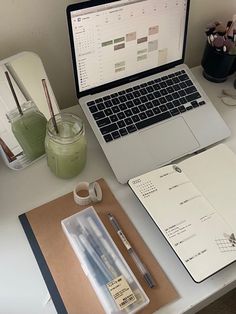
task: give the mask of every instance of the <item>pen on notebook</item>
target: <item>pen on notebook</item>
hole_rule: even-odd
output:
[[[111,223],[117,233],[122,241],[122,242],[126,248],[129,254],[132,258],[137,267],[143,276],[149,287],[152,288],[156,285],[155,284],[154,280],[144,264],[142,262],[137,254],[130,244],[120,227],[117,221],[113,215],[109,213],[108,216]]]

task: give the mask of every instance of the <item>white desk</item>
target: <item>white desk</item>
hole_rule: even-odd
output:
[[[179,299],[157,311],[157,314],[164,314],[193,313],[200,309],[236,286],[236,262],[200,284],[194,283],[149,216],[142,207],[127,185],[122,185],[117,182],[89,126],[86,127],[88,142],[88,158],[86,168],[77,178],[69,180],[62,180],[55,177],[47,167],[45,158],[24,170],[19,172],[8,169],[0,159],[0,295],[0,314],[16,313],[21,314],[31,314],[56,313],[52,302],[44,303],[47,299],[47,289],[23,230],[18,219],[18,215],[44,203],[70,192],[79,180],[93,181],[101,177],[105,178],[118,200],[138,230],[179,293]],[[226,141],[230,148],[236,153],[236,107],[228,107],[222,103],[218,96],[221,95],[222,88],[232,87],[232,79],[220,84],[211,83],[202,78],[200,67],[195,67],[193,72],[233,132],[231,138]],[[75,106],[67,111],[78,112],[79,108]]]

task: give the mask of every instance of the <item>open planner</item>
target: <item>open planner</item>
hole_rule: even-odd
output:
[[[236,260],[236,160],[236,156],[225,144],[220,144],[214,147],[185,160],[177,164],[165,166],[129,180],[129,185],[169,243],[195,282],[200,282]]]

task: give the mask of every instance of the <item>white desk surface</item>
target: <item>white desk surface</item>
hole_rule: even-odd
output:
[[[155,312],[160,314],[194,313],[236,286],[236,262],[200,284],[195,283],[188,274],[157,228],[127,185],[122,185],[117,182],[101,149],[89,126],[86,124],[86,129],[88,141],[88,157],[87,164],[83,172],[76,179],[64,180],[56,178],[48,169],[45,157],[31,166],[21,171],[9,170],[0,159],[0,285],[0,314],[16,313],[21,314],[31,314],[56,313],[52,301],[47,302],[48,292],[34,256],[18,219],[19,215],[33,208],[72,191],[75,184],[79,181],[93,181],[102,177],[106,180],[118,200],[128,215],[179,293],[179,299]],[[191,69],[230,128],[233,135],[225,142],[236,154],[236,107],[229,107],[223,104],[219,98],[222,88],[232,88],[232,77],[224,83],[218,84],[206,81],[202,76],[201,66]],[[75,106],[67,110],[71,112],[79,112],[79,106]]]

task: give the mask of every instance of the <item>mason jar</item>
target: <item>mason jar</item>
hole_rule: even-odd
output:
[[[33,101],[27,101],[21,105],[22,113],[21,115],[17,107],[6,114],[11,125],[11,129],[16,139],[20,145],[25,155],[28,159],[32,161],[41,156],[45,153],[45,148],[44,144],[46,132],[46,127],[47,121],[44,115],[40,112],[36,106]]]
[[[55,118],[58,130],[58,134],[56,131],[52,119],[49,120],[47,124],[47,129],[45,141],[45,147],[47,159],[48,166],[55,175],[61,178],[71,178],[77,175],[81,172],[84,167],[86,162],[87,148],[87,144],[85,136],[85,131],[83,121],[77,116],[73,114],[65,113],[61,113],[56,115],[55,114]]]

